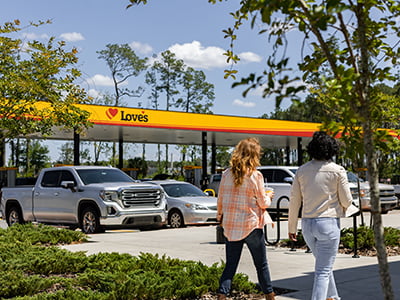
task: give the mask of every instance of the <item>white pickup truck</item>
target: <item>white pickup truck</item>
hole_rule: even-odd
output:
[[[117,168],[90,166],[63,166],[43,169],[40,173],[34,186],[6,187],[1,189],[1,198],[0,209],[9,226],[15,223],[34,222],[49,224],[67,225],[71,228],[79,228],[87,234],[102,232],[108,227],[160,227],[166,223],[166,201],[162,189],[155,185],[137,182]]]
[[[291,184],[298,168],[297,166],[262,166],[257,168],[263,175],[266,182],[266,186],[273,187],[275,194],[270,207],[267,209],[272,214],[277,213],[278,209],[280,213],[287,214],[289,205]],[[359,207],[361,198],[361,206],[363,210],[370,210],[369,183],[365,182],[360,179],[360,196],[358,191],[357,176],[353,173],[347,172],[350,188],[353,198],[353,203]],[[381,184],[379,184],[380,200],[382,213],[386,213],[397,206],[398,200],[395,194],[393,185]]]

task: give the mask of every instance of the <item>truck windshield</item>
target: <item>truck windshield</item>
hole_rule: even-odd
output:
[[[364,180],[358,177],[355,173],[349,172],[347,172],[348,181],[351,182],[357,183],[358,179],[361,182],[365,181]]]
[[[103,169],[80,169],[76,171],[80,177],[82,181],[85,185],[98,183],[121,182],[134,182],[134,180],[123,172],[117,169]]]

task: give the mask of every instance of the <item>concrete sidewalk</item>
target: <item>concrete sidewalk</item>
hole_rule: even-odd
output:
[[[142,252],[164,255],[175,258],[198,261],[209,265],[223,261],[225,257],[225,245],[216,243],[216,226],[200,226],[177,229],[166,229],[151,231],[138,231],[132,230],[108,231],[103,234],[91,235],[88,243],[77,245],[68,245],[62,247],[74,251],[85,251],[89,254],[101,252],[113,252],[128,253],[132,255],[138,255]],[[314,259],[312,255],[302,250],[290,251],[290,249],[267,246],[267,252],[273,284],[276,287],[293,290],[293,292],[278,296],[277,300],[299,299],[303,300],[310,299],[313,280]],[[343,300],[374,300],[383,299],[380,283],[379,271],[376,257],[363,257],[355,258],[351,255],[338,254],[334,268],[334,272],[339,292]],[[389,257],[392,285],[395,291],[396,299],[400,299],[400,256]],[[252,281],[257,282],[255,270],[248,250],[244,248],[238,271],[247,274]],[[400,228],[400,211],[395,211],[384,216],[384,226],[389,226]],[[287,238],[286,222],[281,223],[281,238]],[[342,220],[342,227],[352,227],[352,218]],[[277,236],[273,229],[268,229],[272,240]]]

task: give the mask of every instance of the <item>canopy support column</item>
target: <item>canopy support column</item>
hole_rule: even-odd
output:
[[[211,147],[211,174],[215,174],[216,172],[216,146],[215,141],[213,141]]]
[[[119,133],[118,150],[119,157],[118,162],[118,168],[121,169],[123,168],[123,137],[122,130],[120,127]]]
[[[297,150],[298,162],[298,166],[302,165],[303,163],[303,152],[302,143],[302,139],[303,138],[299,137],[297,139]]]
[[[73,141],[74,141],[73,146],[74,152],[73,150],[74,156],[74,165],[80,165],[80,137],[79,133],[76,132],[76,130],[74,130],[74,134]]]
[[[202,174],[201,189],[203,190],[207,188],[207,146],[207,132],[202,132]]]
[[[290,146],[286,146],[285,150],[286,162],[286,166],[289,166],[290,164]]]

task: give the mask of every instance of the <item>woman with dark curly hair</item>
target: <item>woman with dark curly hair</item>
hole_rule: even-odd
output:
[[[345,217],[345,212],[352,202],[352,197],[348,182],[346,170],[332,161],[333,156],[337,155],[339,148],[337,141],[324,132],[320,131],[314,133],[312,140],[307,147],[307,151],[312,160],[301,166],[296,173],[291,190],[289,209],[289,219],[288,223],[290,240],[296,241],[299,210],[302,206],[302,216],[301,225],[303,237],[315,258],[315,269],[312,300],[339,299],[332,269],[336,256],[340,240],[340,217]]]
[[[226,256],[226,264],[220,280],[220,285],[218,291],[218,300],[226,299],[226,295],[230,292],[232,280],[237,269],[244,244],[246,244],[251,253],[256,270],[260,286],[265,295],[265,299],[270,300],[275,300],[275,295],[272,286],[266,252],[265,242],[263,230],[264,226],[272,221],[266,209],[270,204],[274,193],[271,191],[265,192],[263,175],[256,169],[260,164],[259,160],[261,151],[261,147],[257,138],[248,138],[239,142],[236,146],[231,158],[230,167],[223,173],[219,189],[217,211],[217,219],[221,222],[224,229],[224,234],[226,238],[225,248]]]

